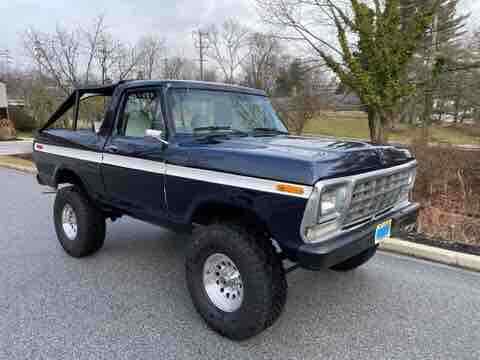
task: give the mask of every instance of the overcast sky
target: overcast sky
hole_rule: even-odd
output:
[[[1,29],[0,34],[0,49],[9,49],[20,63],[21,52],[20,35],[27,28],[31,26],[43,31],[53,31],[57,23],[67,26],[77,25],[88,26],[96,16],[102,13],[106,15],[106,21],[111,31],[118,37],[133,42],[142,34],[153,33],[165,38],[174,46],[183,50],[187,56],[191,55],[193,50],[192,38],[191,34],[194,29],[207,24],[220,23],[228,17],[236,17],[248,26],[258,27],[260,22],[257,17],[253,0],[98,0],[0,0]],[[480,22],[480,0],[462,0],[462,10],[474,13],[470,23]]]

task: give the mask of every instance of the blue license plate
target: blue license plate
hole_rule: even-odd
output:
[[[388,220],[378,225],[377,226],[375,232],[375,244],[379,244],[379,243],[388,239],[392,236],[391,235],[392,220]]]

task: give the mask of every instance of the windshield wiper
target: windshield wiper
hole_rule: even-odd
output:
[[[234,129],[233,129],[229,126],[210,126],[206,127],[193,128],[194,133],[201,132],[207,132],[202,134],[202,136],[206,136],[209,137],[234,135],[243,136],[247,136],[249,135],[245,132],[240,130]]]
[[[258,132],[265,132],[279,134],[288,135],[289,133],[284,131],[273,128],[263,127],[256,127],[258,128],[254,128],[253,131]]]
[[[231,130],[231,127],[229,126],[207,126],[205,127],[198,127],[193,129],[194,132],[205,131],[220,131]]]

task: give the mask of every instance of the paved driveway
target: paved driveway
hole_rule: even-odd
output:
[[[318,273],[300,270],[289,275],[289,297],[283,315],[273,327],[254,339],[238,343],[224,339],[208,329],[193,309],[184,281],[184,248],[189,239],[150,225],[126,218],[109,225],[105,248],[95,256],[82,260],[73,259],[64,254],[56,241],[51,218],[53,196],[41,194],[42,188],[36,185],[33,177],[0,168],[0,359],[296,359],[480,359],[480,275],[456,269],[382,253],[363,268],[348,274],[327,271]]]
[[[31,153],[32,151],[32,141],[30,140],[25,140],[23,141],[0,141],[0,155],[9,155],[22,154]]]

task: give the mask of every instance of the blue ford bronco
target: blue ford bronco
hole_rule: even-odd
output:
[[[403,229],[415,227],[419,205],[410,200],[415,178],[416,162],[408,150],[359,142],[295,136],[290,135],[263,91],[238,86],[194,81],[124,81],[109,86],[76,89],[38,133],[34,142],[34,160],[38,169],[38,183],[57,189],[53,213],[56,232],[61,245],[70,256],[81,257],[93,254],[103,246],[107,219],[114,220],[124,215],[162,226],[194,233],[186,255],[186,281],[195,307],[211,328],[229,338],[239,340],[251,337],[273,324],[280,314],[286,301],[287,282],[285,274],[297,267],[313,270],[329,268],[338,271],[352,270],[368,261],[375,253],[379,243]],[[283,261],[288,259],[293,265],[286,269]]]

